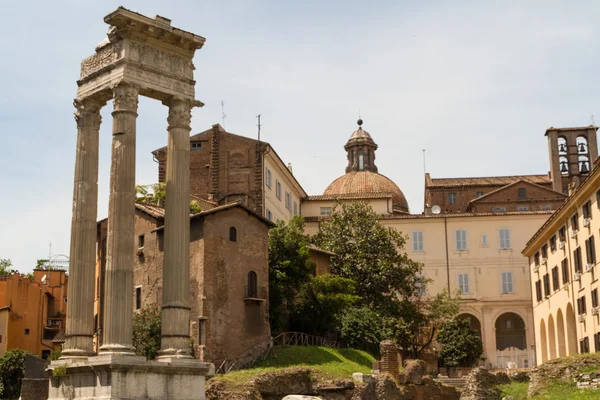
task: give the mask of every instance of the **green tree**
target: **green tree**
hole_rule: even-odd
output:
[[[20,396],[22,378],[24,377],[25,359],[26,351],[21,349],[11,349],[6,351],[4,355],[0,359],[0,374],[1,390],[0,397],[12,399]]]
[[[441,345],[440,358],[443,364],[447,367],[465,366],[466,367],[474,365],[479,359],[483,351],[482,341],[478,333],[470,328],[470,321],[465,318],[456,318],[445,323],[441,328],[437,336],[437,342]]]
[[[8,275],[12,273],[13,271],[12,267],[13,265],[11,260],[9,259],[0,259],[0,275]]]
[[[333,275],[324,275],[311,278],[301,287],[295,301],[294,310],[294,314],[292,318],[292,329],[311,334],[320,335],[337,332],[340,322],[341,314],[347,309],[352,307],[362,299],[359,296],[355,295],[356,285],[353,280]]]
[[[386,328],[382,316],[375,311],[368,307],[364,306],[358,308],[349,308],[341,315],[340,322],[340,334],[346,345],[350,347],[367,351],[375,356],[379,356],[379,343],[383,340],[390,337],[390,331]]]
[[[160,349],[161,341],[161,311],[157,304],[152,305],[152,306],[142,309],[140,313],[135,313],[133,320],[133,330],[132,341],[137,355],[144,356],[149,360],[155,359]]]
[[[332,273],[359,282],[357,293],[367,305],[379,311],[394,312],[400,299],[410,298],[422,279],[419,275],[422,265],[409,259],[403,249],[406,239],[401,233],[392,228],[379,224],[379,217],[365,201],[337,205],[329,220],[321,223],[320,230],[314,237],[315,244],[322,248],[333,252],[331,268]]]
[[[402,349],[405,357],[416,359],[420,358],[425,350],[429,349],[442,326],[453,319],[457,314],[459,310],[459,300],[458,296],[452,296],[445,290],[433,296],[427,296],[426,291],[417,290],[411,298],[405,298],[398,304],[397,317],[391,320],[392,324],[391,328],[393,332],[393,336]]]
[[[315,265],[309,261],[309,239],[304,233],[304,221],[302,217],[295,215],[287,224],[282,221],[270,230],[269,235],[269,296],[271,329],[275,332],[288,328],[288,321],[293,309],[294,299],[300,287],[314,275]]]

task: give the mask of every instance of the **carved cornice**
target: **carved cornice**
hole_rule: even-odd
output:
[[[96,99],[92,98],[81,100],[74,100],[74,105],[76,109],[75,115],[75,119],[79,128],[90,127],[99,130],[101,122],[101,118],[100,111],[105,103]]]
[[[138,95],[139,91],[137,87],[129,84],[120,84],[113,88],[114,108],[114,112],[128,112],[137,114],[138,102]]]

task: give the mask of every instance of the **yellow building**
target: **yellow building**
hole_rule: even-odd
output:
[[[20,348],[45,359],[49,357],[52,350],[60,350],[64,337],[64,327],[67,303],[67,294],[68,278],[64,270],[34,270],[33,275],[33,281],[18,273],[0,276],[0,357],[7,349]]]
[[[316,234],[320,223],[328,218],[336,204],[355,201],[367,201],[380,216],[380,223],[398,230],[408,237],[405,250],[410,258],[424,264],[423,275],[433,281],[427,288],[432,295],[445,289],[461,292],[461,313],[470,319],[472,328],[480,331],[484,347],[485,366],[495,368],[536,366],[536,342],[534,334],[534,315],[531,302],[531,279],[528,259],[519,252],[531,237],[563,202],[567,196],[551,188],[555,186],[560,190],[566,178],[562,175],[552,180],[552,175],[529,175],[494,177],[433,179],[426,173],[425,212],[418,215],[410,214],[404,194],[394,182],[379,173],[375,161],[376,145],[370,134],[363,129],[359,119],[359,127],[351,136],[344,148],[348,154],[346,173],[333,181],[321,195],[307,197],[302,204],[302,214],[305,218],[307,234]],[[552,143],[558,131],[563,139],[561,143],[581,143],[579,136],[595,133],[595,127],[548,129],[551,170],[561,167],[564,158],[578,162],[578,157],[565,157],[565,153]],[[566,166],[575,175],[577,164]]]
[[[524,249],[523,254],[529,258],[534,321],[538,360],[543,361],[574,354],[600,351],[599,289],[596,253],[596,240],[599,235],[600,221],[600,164],[596,160],[596,165],[582,184],[574,189],[575,183],[571,184],[572,193],[563,204],[533,236]],[[568,168],[579,168],[576,163]]]

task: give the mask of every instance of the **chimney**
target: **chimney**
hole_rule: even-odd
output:
[[[293,174],[292,164],[290,163],[288,163],[287,167],[290,172],[291,173]]]

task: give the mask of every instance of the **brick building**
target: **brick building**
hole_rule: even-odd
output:
[[[17,348],[23,349],[44,359],[48,358],[53,350],[60,350],[64,335],[67,298],[68,277],[64,270],[33,270],[33,281],[18,273],[0,276],[0,356],[4,354],[6,350]]]
[[[193,198],[208,200],[220,205],[238,201],[254,212],[272,221],[287,220],[300,212],[300,203],[307,195],[292,173],[291,166],[284,163],[269,143],[227,132],[218,123],[210,129],[190,137],[190,193]],[[167,153],[165,147],[153,151],[153,155],[158,162],[158,182],[165,182]]]
[[[254,352],[261,352],[270,340],[270,328],[268,318],[268,233],[271,223],[238,202],[212,208],[190,217],[190,302],[192,318],[190,322],[193,351],[195,356],[219,365],[225,360],[241,359]],[[162,305],[163,249],[164,208],[137,203],[135,220],[136,258],[134,269],[134,287],[132,291],[135,309],[139,310],[153,304]],[[99,222],[99,235],[97,285],[97,327],[102,330],[102,280],[106,258],[106,220]]]

